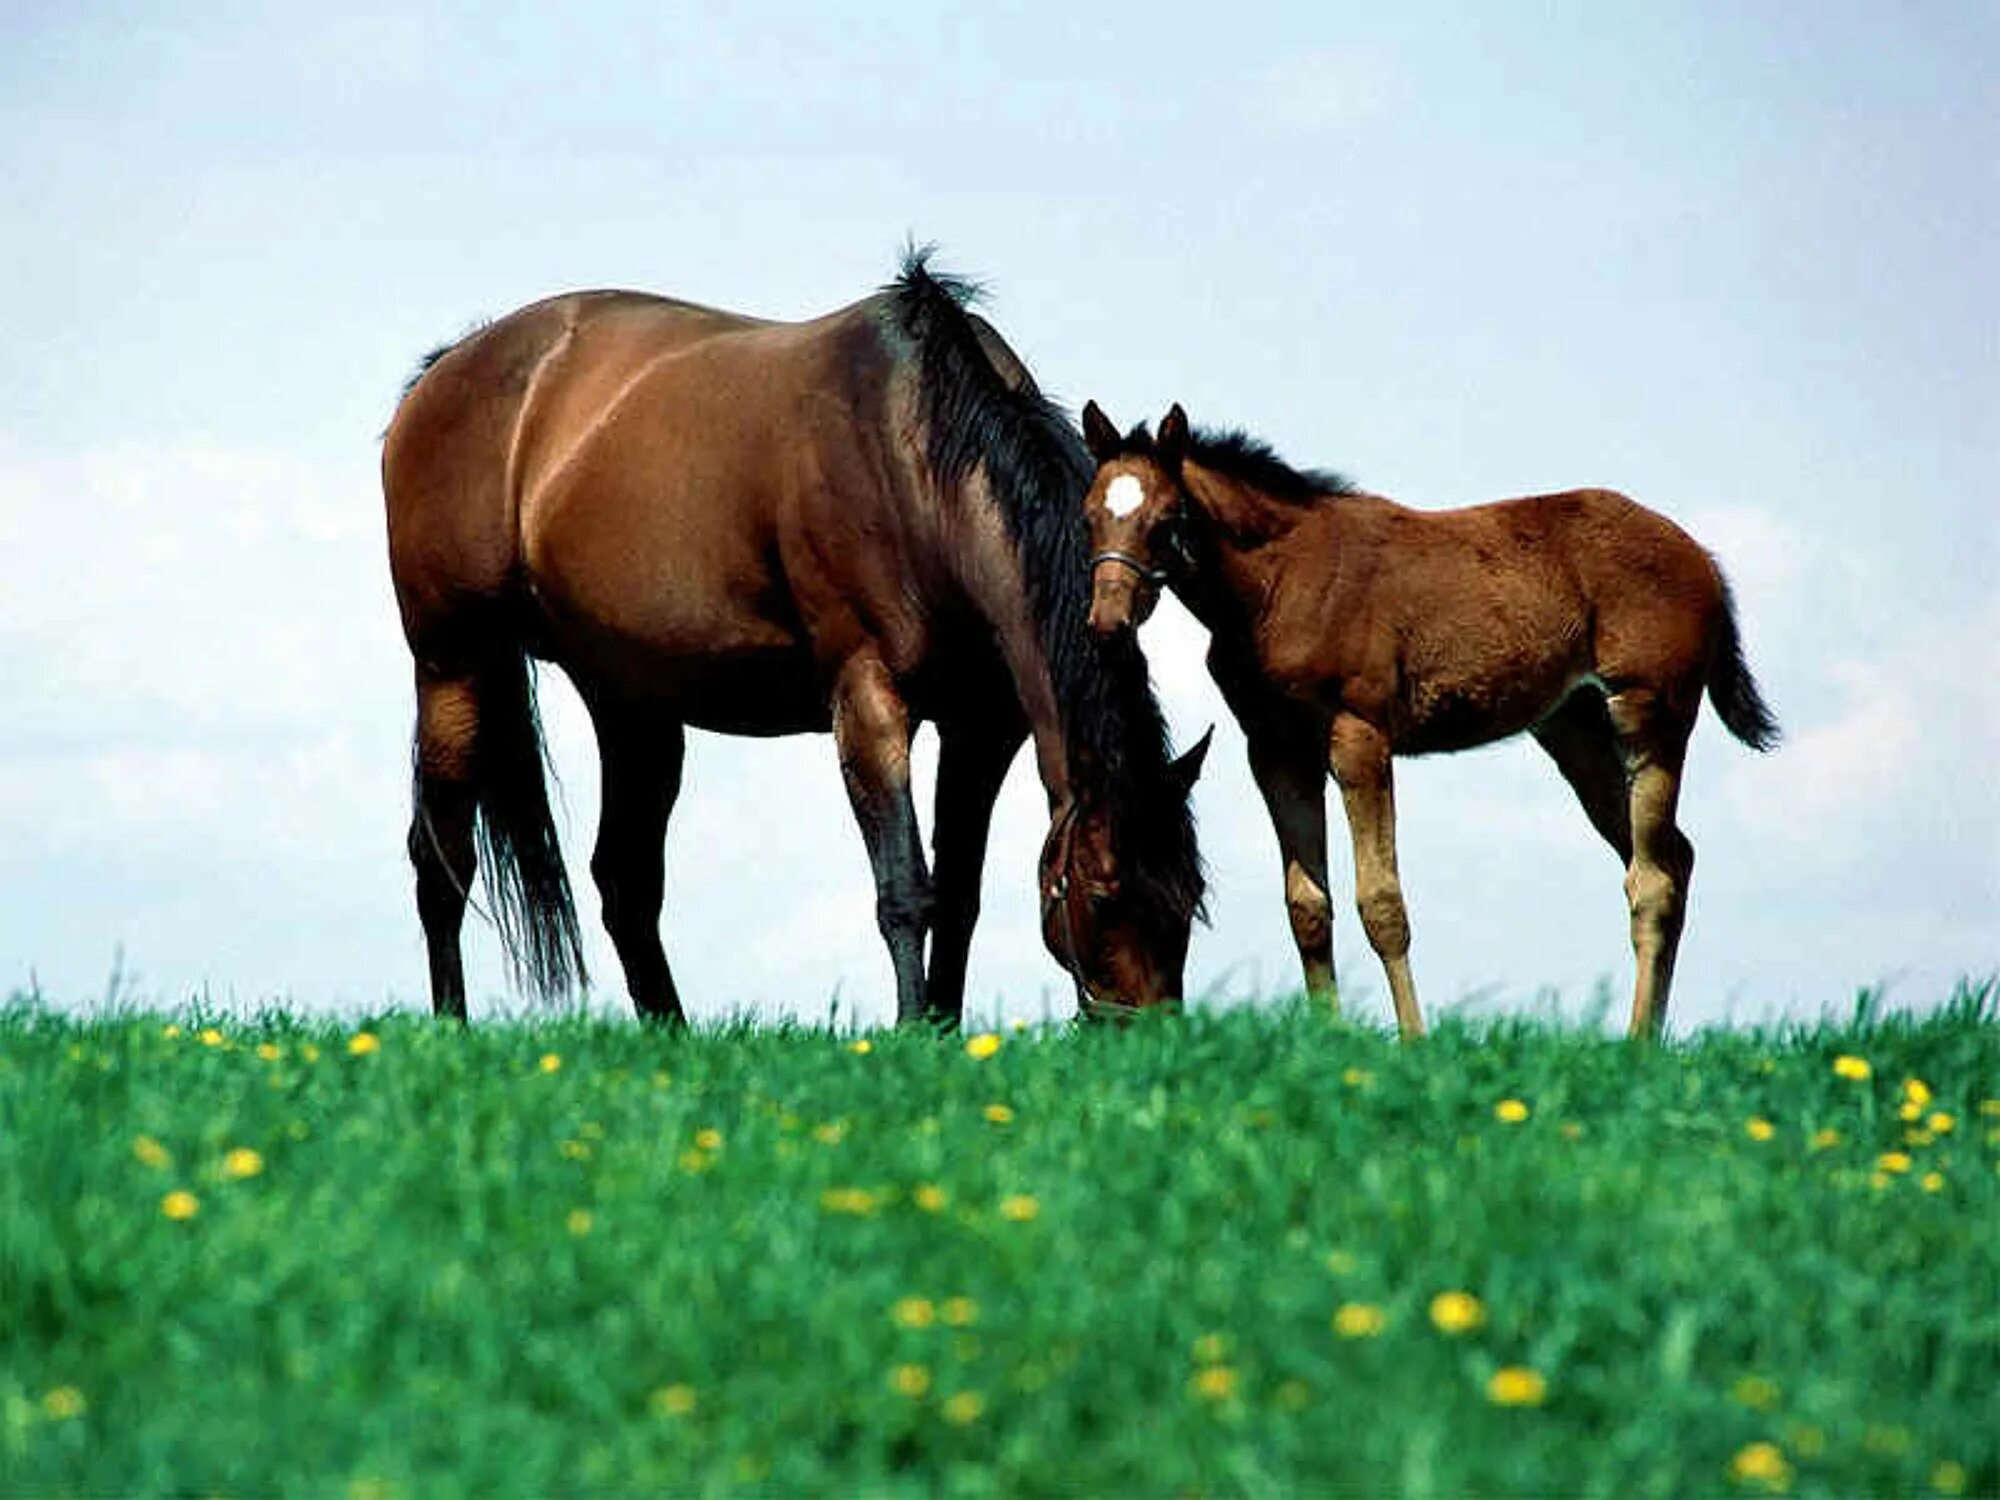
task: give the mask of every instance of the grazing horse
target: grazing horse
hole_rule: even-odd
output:
[[[1279,837],[1291,923],[1311,990],[1338,1006],[1333,974],[1323,786],[1328,766],[1340,787],[1353,843],[1359,916],[1386,973],[1401,1034],[1420,1035],[1422,1021],[1408,960],[1410,931],[1396,866],[1391,757],[1464,749],[1527,730],[1555,761],[1596,829],[1623,862],[1637,972],[1630,1033],[1651,1038],[1663,1027],[1694,853],[1675,816],[1684,754],[1704,689],[1731,734],[1760,751],[1776,744],[1778,729],[1745,664],[1729,589],[1712,557],[1670,521],[1613,492],[1586,489],[1426,514],[1357,490],[1334,474],[1296,471],[1242,432],[1194,432],[1176,404],[1153,437],[1142,424],[1123,438],[1093,402],[1083,412],[1084,437],[1100,467],[1084,503],[1092,538],[1093,628],[1109,639],[1131,634],[1167,583],[1212,634],[1208,668],[1245,731],[1252,770]]]
[[[532,304],[433,354],[410,383],[386,435],[383,464],[391,570],[416,677],[414,809],[409,843],[437,1013],[464,1017],[459,930],[479,865],[519,983],[549,996],[584,978],[578,925],[547,803],[529,657],[556,663],[574,683],[591,716],[600,754],[603,808],[591,869],[633,1002],[642,1017],[679,1022],[684,1011],[659,938],[665,829],[680,788],[686,726],[756,737],[830,730],[875,876],[877,920],[895,971],[898,1020],[958,1021],[992,808],[1011,760],[1030,734],[1053,820],[1041,857],[1044,938],[1075,980],[1085,1010],[1147,1005],[1179,997],[1188,932],[1203,892],[1187,797],[1200,758],[1169,763],[1165,728],[1137,650],[1102,647],[1088,629],[1087,535],[1078,507],[1092,467],[1076,433],[990,326],[964,309],[971,290],[912,255],[881,293],[809,322],[776,323],[632,291],[579,292]],[[910,788],[910,737],[923,719],[940,731],[932,872],[927,869]],[[787,900],[794,876],[774,871],[773,901]]]

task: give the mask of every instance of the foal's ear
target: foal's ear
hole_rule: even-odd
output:
[[[1087,401],[1081,415],[1082,429],[1088,451],[1100,464],[1118,455],[1121,447],[1121,438],[1116,428],[1093,400]]]
[[[1175,403],[1162,420],[1155,443],[1157,457],[1169,471],[1178,471],[1189,445],[1190,435],[1188,419],[1180,403]]]
[[[1173,761],[1169,768],[1169,772],[1184,794],[1190,791],[1198,778],[1212,741],[1215,726],[1211,725],[1194,746]]]

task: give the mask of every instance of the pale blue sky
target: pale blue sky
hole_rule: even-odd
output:
[[[1912,1005],[2000,964],[1998,458],[2000,12],[1987,5],[1650,6],[833,7],[45,5],[0,13],[0,556],[0,988],[29,980],[68,1002],[98,993],[121,944],[145,994],[349,1007],[424,1000],[422,949],[402,858],[409,702],[381,543],[376,436],[416,355],[477,319],[565,287],[628,284],[781,317],[846,303],[886,278],[907,233],[991,284],[993,317],[1054,393],[1134,421],[1180,399],[1199,422],[1250,425],[1291,455],[1423,506],[1604,483],[1674,515],[1719,553],[1737,585],[1750,657],[1791,738],[1759,759],[1703,723],[1683,807],[1700,854],[1675,1022],[1813,1011],[1883,977]],[[699,739],[669,843],[668,945],[693,1011],[887,1014],[891,982],[829,743]],[[1630,967],[1619,873],[1536,750],[1518,743],[1400,769],[1403,857],[1420,990],[1434,1009],[1489,991],[1516,1005],[1547,984],[1577,1002],[1604,976],[1623,1007]],[[1271,837],[1226,723],[1198,804],[1218,894],[1191,978],[1232,994],[1295,983]],[[1024,762],[1003,803],[970,988],[979,1007],[1032,1016],[1068,1002],[1033,933],[1032,860],[1043,818]],[[554,682],[544,685],[579,877],[595,825],[594,761],[580,712]],[[1181,738],[1223,713],[1199,670],[1200,632],[1163,611],[1148,639]],[[1363,1015],[1382,1015],[1380,975],[1351,914],[1338,808],[1339,968]],[[474,991],[501,992],[497,948],[469,926]],[[623,1005],[585,882],[595,969]]]

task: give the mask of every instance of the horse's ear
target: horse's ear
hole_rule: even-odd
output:
[[[1215,726],[1211,725],[1194,746],[1173,761],[1169,768],[1170,775],[1185,794],[1191,790],[1199,776],[1212,741]]]
[[[1083,433],[1088,451],[1100,464],[1116,456],[1120,450],[1121,440],[1118,431],[1095,402],[1087,401],[1081,415]]]
[[[1175,403],[1162,420],[1155,443],[1156,452],[1162,464],[1170,471],[1178,471],[1189,445],[1190,431],[1187,417],[1179,403]]]

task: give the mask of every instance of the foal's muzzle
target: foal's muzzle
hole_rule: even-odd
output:
[[[1157,603],[1159,587],[1167,581],[1167,570],[1152,567],[1135,555],[1115,549],[1106,549],[1095,554],[1091,560],[1092,600],[1089,622],[1095,633],[1106,637],[1132,630],[1147,619]],[[1115,586],[1108,588],[1102,572],[1108,566],[1120,570],[1113,577],[1130,578],[1122,598]]]

